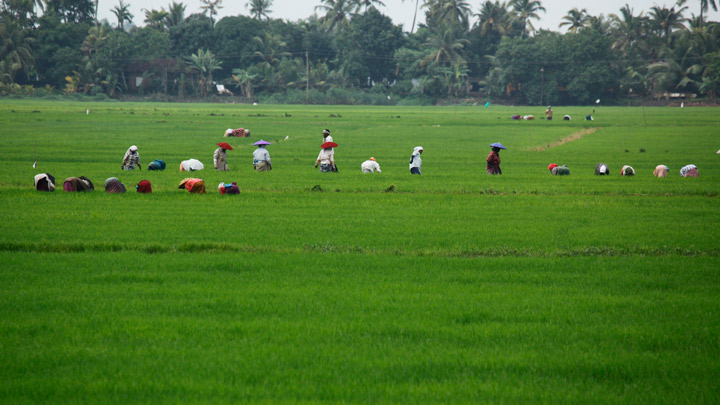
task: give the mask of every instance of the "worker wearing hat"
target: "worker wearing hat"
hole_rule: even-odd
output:
[[[379,165],[374,157],[369,157],[371,158],[367,160],[362,163],[361,166],[362,173],[372,173],[376,172],[380,173],[381,172],[380,165]]]

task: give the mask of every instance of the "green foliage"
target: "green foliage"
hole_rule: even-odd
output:
[[[181,23],[170,28],[170,38],[172,42],[172,56],[177,57],[186,57],[200,49],[211,49],[216,42],[216,38],[212,20],[208,17],[202,14],[193,14],[188,17]]]
[[[715,98],[717,92],[714,56],[720,53],[720,25],[700,15],[687,18],[688,8],[683,0],[671,7],[659,6],[637,12],[627,4],[616,14],[591,16],[583,9],[570,9],[562,25],[572,31],[564,35],[548,32],[537,33],[533,25],[546,10],[538,0],[486,0],[477,5],[457,0],[428,0],[421,3],[427,20],[416,32],[404,33],[378,10],[381,0],[324,0],[316,7],[318,15],[294,22],[270,18],[271,1],[254,1],[247,4],[256,18],[244,16],[227,17],[214,24],[222,0],[202,0],[203,13],[185,17],[185,5],[173,1],[166,8],[146,10],[146,26],[125,32],[123,28],[131,19],[128,5],[121,0],[115,8],[118,30],[102,27],[108,40],[88,53],[82,46],[92,24],[93,0],[52,0],[38,18],[45,1],[13,0],[0,4],[4,45],[0,61],[0,77],[6,82],[63,88],[66,78],[82,70],[95,71],[92,89],[102,88],[110,97],[149,92],[165,100],[204,93],[192,79],[181,86],[180,76],[186,72],[171,60],[182,61],[201,49],[212,51],[223,65],[215,75],[218,82],[233,83],[232,71],[238,68],[256,77],[251,85],[264,94],[298,88],[305,78],[322,93],[331,87],[368,88],[381,82],[386,89],[397,81],[416,83],[393,90],[396,95],[434,97],[441,103],[469,97],[510,104],[521,103],[585,104],[596,98],[616,102],[627,99],[642,100],[677,92]],[[130,83],[130,77],[139,77],[142,72],[154,75],[151,83],[138,87]],[[715,4],[705,2],[705,10]]]
[[[389,17],[383,15],[373,7],[353,18],[348,29],[340,32],[336,37],[336,46],[339,51],[338,57],[340,66],[346,71],[351,82],[355,85],[367,86],[368,78],[376,83],[391,81],[395,78],[396,61],[389,57],[404,44],[401,27],[394,25]]]

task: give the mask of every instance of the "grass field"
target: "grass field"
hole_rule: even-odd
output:
[[[720,403],[720,154],[720,115],[716,108],[596,108],[594,122],[580,120],[593,108],[555,108],[556,121],[515,122],[508,118],[515,113],[542,116],[542,107],[360,107],[94,103],[0,100],[0,402],[469,402]],[[34,192],[32,176],[45,171],[55,175],[59,188],[66,177],[86,175],[97,185],[95,193]],[[192,174],[206,180],[208,195],[192,195],[176,187],[185,174],[176,171],[180,160],[201,159],[209,169]],[[212,153],[226,128],[251,127],[252,139],[230,139],[229,172],[212,171]],[[324,127],[332,129],[340,173],[318,173],[313,167]],[[143,165],[157,158],[169,163],[165,172],[120,171],[121,158],[130,144],[138,145]],[[251,165],[253,141],[271,140],[272,172],[255,174]],[[142,178],[152,181],[153,194],[104,194],[102,184],[115,175],[132,191]],[[503,176],[486,176],[487,144],[500,141],[509,148],[501,153]],[[423,176],[409,176],[407,161],[414,146],[423,145]],[[235,180],[242,190],[240,196],[219,196],[216,185]],[[364,176],[358,166],[373,155],[384,173]],[[548,163],[567,163],[573,175],[553,178],[547,170]],[[679,168],[690,163],[698,165],[700,178],[680,178]],[[667,179],[654,178],[651,170],[660,163],[671,167]],[[592,174],[598,162],[609,164],[611,177]],[[618,176],[624,163],[635,167],[635,177]],[[32,168],[36,141],[39,168]],[[558,120],[564,113],[574,116],[571,122]]]

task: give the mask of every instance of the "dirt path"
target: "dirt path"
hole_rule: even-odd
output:
[[[549,144],[541,146],[529,148],[528,150],[533,151],[543,151],[547,149],[557,147],[570,142],[578,140],[587,135],[595,133],[599,128],[597,127],[593,127],[591,128],[587,128],[580,131],[572,134],[558,141],[553,142]]]

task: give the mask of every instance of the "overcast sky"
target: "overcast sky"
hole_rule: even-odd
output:
[[[647,12],[654,5],[671,7],[675,1],[655,0],[599,0],[591,1],[569,0],[545,0],[541,2],[548,12],[541,14],[541,20],[532,24],[537,28],[542,28],[559,31],[558,25],[567,11],[573,8],[584,8],[592,15],[618,13],[619,9],[626,4],[630,4],[636,15],[641,11]],[[272,9],[271,17],[294,21],[307,18],[315,12],[314,7],[321,4],[320,0],[274,0]],[[404,31],[409,31],[412,23],[415,4],[415,0],[384,0],[386,7],[378,7],[382,13],[392,18],[395,24],[403,25]],[[125,4],[129,4],[136,25],[144,26],[144,9],[167,9],[172,0],[124,0]],[[223,8],[219,10],[218,19],[226,16],[249,15],[248,10],[245,6],[248,0],[224,0],[222,4]],[[119,4],[119,0],[99,0],[99,20],[105,18],[112,24],[116,24],[116,17],[109,11]],[[201,0],[191,0],[183,1],[175,0],[186,4],[186,16],[200,11]],[[691,13],[699,14],[699,8],[700,0],[688,0],[688,11],[685,15],[689,17]],[[469,0],[474,14],[478,11],[484,0]],[[720,13],[711,10],[709,14],[709,20],[717,21],[720,17]],[[424,21],[424,14],[421,9],[417,16],[420,22]],[[421,5],[424,0],[419,0]]]

